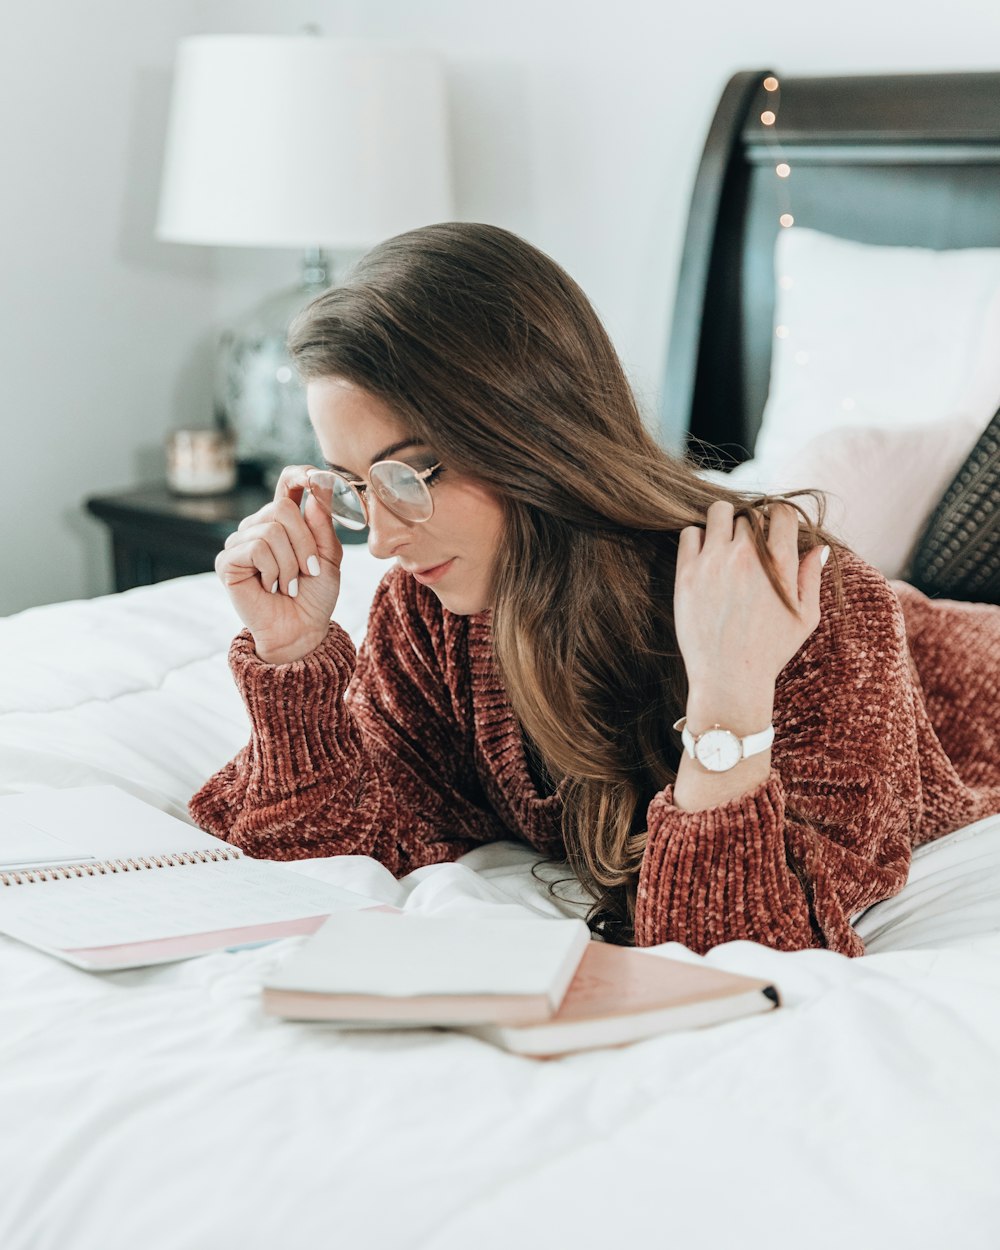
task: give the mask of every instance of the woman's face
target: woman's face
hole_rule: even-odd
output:
[[[497,495],[485,485],[456,473],[445,464],[428,484],[435,508],[428,522],[410,522],[394,515],[369,488],[364,494],[370,518],[368,545],[373,555],[381,559],[396,558],[401,567],[432,589],[446,609],[461,615],[477,614],[490,606],[493,571],[503,525],[503,508]],[[308,411],[327,465],[355,482],[366,482],[368,469],[380,459],[395,459],[424,470],[437,462],[435,449],[416,440],[382,400],[341,378],[322,378],[307,383]]]

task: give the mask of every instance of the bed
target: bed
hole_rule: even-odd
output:
[[[261,975],[299,939],[152,968],[93,976],[0,937],[0,1246],[5,1250],[183,1250],[331,1245],[439,1250],[521,1246],[840,1247],[860,1238],[877,1245],[995,1250],[1000,1233],[1000,821],[992,817],[919,849],[904,891],[853,919],[869,953],[853,961],[824,950],[781,953],[747,942],[726,943],[702,957],[709,965],[774,979],[786,1003],[778,1013],[546,1063],[511,1056],[472,1038],[446,1032],[364,1033],[264,1019],[257,1003]],[[816,229],[863,243],[916,243],[951,248],[1000,246],[1000,75],[782,81],[778,132],[761,141],[754,120],[772,99],[758,71],[736,76],[720,101],[696,187],[670,354],[666,401],[696,435],[750,466],[765,405],[776,297],[770,262],[777,233],[773,182],[760,173],[779,139],[797,175],[808,170],[812,201],[850,200],[853,219],[809,218],[807,196],[794,209]],[[238,623],[215,576],[202,574],[93,600],[52,605],[0,620],[0,792],[110,783],[184,819],[187,797],[246,740],[247,720],[224,660]],[[533,855],[510,842],[397,879],[366,857],[302,861],[295,868],[411,911],[517,909],[580,915],[579,892],[555,900],[532,875]],[[361,545],[347,548],[340,620],[357,641],[382,568]],[[945,203],[951,234],[935,235],[928,222]],[[874,202],[903,206],[874,229]],[[662,953],[694,961],[701,957],[670,943]]]

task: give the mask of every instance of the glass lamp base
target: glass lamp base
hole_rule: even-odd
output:
[[[317,463],[319,452],[307,412],[305,392],[286,347],[287,330],[293,318],[308,302],[329,286],[325,266],[307,263],[304,283],[267,298],[246,317],[226,329],[221,336],[217,360],[215,406],[217,421],[236,436],[236,456],[243,480],[257,476],[272,490],[285,464]]]

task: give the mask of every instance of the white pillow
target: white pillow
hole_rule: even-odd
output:
[[[769,394],[754,452],[754,458],[773,466],[826,430],[847,426],[896,429],[957,420],[981,431],[1000,404],[1000,249],[936,250],[863,244],[796,227],[780,231],[775,250],[776,314]]]

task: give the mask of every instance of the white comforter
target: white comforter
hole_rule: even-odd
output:
[[[826,952],[777,953],[744,941],[713,949],[707,963],[775,979],[787,1007],[767,1016],[547,1063],[517,1058],[458,1034],[347,1032],[264,1019],[257,1004],[260,975],[291,943],[96,977],[0,937],[0,1250],[213,1250],[331,1246],[403,1248],[676,1246],[839,1247],[861,1238],[868,1245],[997,1250],[1000,1233],[1000,819],[969,827],[918,852],[906,891],[857,919],[871,954],[854,961]],[[53,605],[0,622],[0,792],[110,781],[180,816],[190,792],[244,742],[247,724],[223,657],[237,624],[215,579],[206,575],[90,602]],[[506,842],[396,880],[362,856],[302,862],[299,869],[413,910],[577,907],[553,902],[530,874],[531,854]],[[357,639],[380,568],[353,547],[340,618]],[[663,953],[698,958],[673,943]]]

